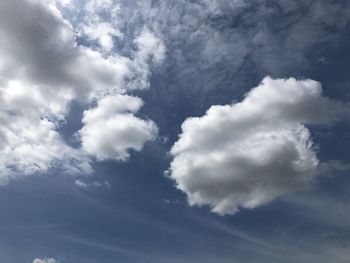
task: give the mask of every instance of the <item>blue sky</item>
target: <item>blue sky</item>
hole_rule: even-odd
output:
[[[350,190],[348,149],[350,145],[349,115],[350,19],[348,1],[220,0],[135,1],[117,0],[2,0],[0,7],[0,262],[20,263],[131,263],[292,262],[347,262],[350,254],[349,209]]]

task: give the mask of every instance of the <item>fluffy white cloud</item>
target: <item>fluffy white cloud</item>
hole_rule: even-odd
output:
[[[60,168],[64,173],[91,173],[90,158],[85,151],[69,147],[57,131],[69,112],[69,104],[74,100],[79,101],[84,107],[111,94],[125,93],[129,88],[143,88],[148,81],[150,57],[153,51],[142,51],[143,56],[139,55],[143,41],[148,48],[149,38],[138,42],[135,52],[135,57],[124,57],[110,51],[108,55],[76,43],[76,28],[63,18],[56,6],[74,7],[74,1],[6,0],[0,2],[0,137],[0,184],[6,183],[10,178],[42,172],[47,172],[52,168]],[[123,160],[127,158],[126,149],[140,150],[147,139],[152,139],[156,130],[154,123],[136,118],[131,114],[136,111],[131,109],[128,114],[115,114],[114,118],[100,115],[99,120],[89,121],[85,117],[84,122],[88,126],[83,128],[83,147],[100,159],[107,158],[106,147],[93,147],[91,141],[102,126],[93,126],[107,124],[103,129],[114,140],[122,139],[122,142],[112,141],[118,145],[113,151],[113,158]],[[94,13],[86,23],[85,32],[88,37],[99,42],[104,50],[111,51],[113,44],[111,37],[118,35],[118,29],[112,24],[102,21],[96,13],[104,11],[96,5],[111,7],[112,1],[91,1],[83,7],[87,13]],[[123,132],[130,135],[129,141],[123,137],[111,135],[120,120],[124,128]],[[162,42],[154,37],[153,41],[160,46]],[[117,7],[113,5],[112,12],[117,12]],[[128,99],[119,103],[130,103]],[[128,83],[142,83],[138,86]],[[97,138],[96,144],[102,140]],[[140,69],[141,74],[134,69]],[[136,141],[129,142],[135,137]]]
[[[171,178],[176,181],[177,187],[187,194],[189,203],[193,205],[209,205],[214,212],[221,214],[232,214],[241,208],[253,208],[266,203],[284,194],[302,189],[314,178],[319,161],[313,148],[309,131],[304,124],[319,123],[326,123],[337,119],[349,113],[349,107],[339,102],[334,101],[322,96],[321,84],[313,80],[280,79],[274,80],[267,76],[260,85],[250,91],[241,102],[223,106],[212,106],[203,117],[189,118],[182,125],[182,133],[179,139],[171,149],[171,153],[174,157],[169,170]]]
[[[56,259],[52,258],[46,258],[42,259],[38,258],[36,259],[35,260],[34,258],[33,263],[58,263],[58,261]]]
[[[57,97],[66,100],[77,98],[81,100],[93,97],[95,93],[111,89],[122,89],[125,76],[128,72],[128,59],[117,56],[104,57],[99,53],[85,47],[76,45],[75,32],[73,28],[67,21],[63,19],[59,11],[53,5],[44,5],[35,1],[18,0],[14,1],[0,1],[0,35],[2,40],[0,44],[0,52],[2,59],[0,70],[1,78],[5,81],[9,79],[19,79],[28,85],[33,84],[50,100]],[[24,14],[22,7],[27,10]],[[36,18],[40,18],[39,23]]]
[[[129,150],[141,150],[145,142],[156,138],[157,132],[157,127],[151,120],[144,120],[136,117],[132,114],[137,112],[143,104],[142,100],[136,97],[124,95],[116,95],[114,96],[107,96],[100,100],[97,106],[84,112],[83,122],[84,126],[79,132],[83,147],[90,155],[94,155],[99,160],[112,159],[124,161],[128,159],[129,155]]]
[[[39,172],[46,172],[51,168],[60,167],[61,172],[72,174],[78,174],[83,173],[87,174],[92,172],[88,159],[82,152],[67,145],[56,130],[59,121],[62,120],[65,106],[62,103],[59,98],[47,101],[46,97],[37,87],[30,85],[26,85],[21,81],[13,80],[9,80],[4,86],[0,86],[0,135],[1,139],[0,148],[0,153],[2,157],[0,161],[0,184],[6,184],[10,178],[29,175]]]
[[[75,33],[70,24],[61,17],[59,12],[51,5],[46,6],[37,1],[15,0],[17,1],[0,1],[0,53],[2,60],[0,64],[0,125],[0,136],[2,140],[0,147],[0,153],[2,157],[0,163],[0,184],[6,183],[9,178],[32,174],[39,172],[45,172],[54,167],[60,167],[63,172],[72,173],[88,173],[92,171],[87,158],[83,153],[67,145],[56,130],[68,110],[68,104],[74,99],[86,102],[99,94],[111,89],[121,90],[123,79],[128,70],[125,59],[114,57],[104,58],[98,53],[75,44]]]

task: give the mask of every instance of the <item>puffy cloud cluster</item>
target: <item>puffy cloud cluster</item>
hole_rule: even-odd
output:
[[[99,50],[95,50],[90,47],[77,44],[76,28],[63,17],[57,6],[72,7],[73,1],[6,0],[0,2],[0,137],[0,184],[7,183],[10,178],[42,172],[48,172],[50,168],[58,168],[63,172],[72,174],[93,172],[90,166],[91,159],[87,152],[101,159],[112,158],[124,161],[128,155],[128,149],[139,150],[147,139],[153,139],[156,129],[155,124],[150,121],[144,121],[133,116],[136,111],[120,114],[114,113],[114,117],[99,116],[98,120],[89,118],[89,112],[84,118],[84,122],[87,126],[82,129],[84,151],[69,146],[64,140],[58,130],[69,112],[69,104],[75,100],[85,107],[101,99],[99,107],[106,101],[105,97],[125,93],[127,90],[147,87],[150,63],[156,63],[164,50],[162,42],[146,29],[141,30],[136,40],[136,47],[129,58],[113,52],[106,54]],[[86,37],[98,41],[104,50],[112,51],[113,42],[110,37],[119,33],[113,24],[105,24],[96,18],[88,21],[89,29],[85,28]],[[100,129],[108,133],[109,145],[117,144],[112,152],[99,144],[104,143],[95,132]],[[129,132],[135,136],[142,136],[135,142],[128,137],[111,135],[113,131]],[[99,11],[91,2],[84,8],[88,11],[95,12]],[[120,103],[129,103],[130,99],[126,96]],[[154,45],[158,45],[161,51],[154,50]],[[91,139],[97,139],[94,148]],[[136,67],[144,73],[135,72]],[[98,29],[94,34],[93,26]],[[96,126],[94,125],[107,125],[108,127]],[[145,31],[147,38],[143,37]]]
[[[129,155],[129,150],[133,149],[137,151],[141,150],[145,142],[155,139],[157,134],[157,127],[153,121],[140,119],[134,115],[140,108],[143,104],[142,100],[136,97],[124,95],[117,95],[115,96],[107,96],[100,100],[97,106],[84,112],[83,122],[84,126],[79,132],[82,142],[83,148],[91,155],[95,156],[99,160],[112,159],[124,161],[128,159]]]
[[[260,85],[248,92],[242,101],[231,105],[213,106],[201,117],[188,118],[182,125],[182,133],[179,139],[171,149],[171,153],[174,157],[169,170],[171,178],[176,182],[177,187],[187,194],[190,205],[209,205],[214,212],[221,214],[233,214],[241,208],[252,208],[265,204],[282,195],[302,189],[314,178],[319,163],[306,124],[327,123],[338,119],[349,114],[349,109],[348,105],[323,97],[320,83],[311,80],[281,79],[273,79],[266,77]]]

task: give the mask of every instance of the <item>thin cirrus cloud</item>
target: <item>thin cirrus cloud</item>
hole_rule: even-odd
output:
[[[177,94],[180,98],[188,96],[191,98],[195,96],[201,101],[205,101],[209,104],[218,103],[212,99],[220,96],[222,100],[228,94],[239,94],[254,83],[267,75],[282,77],[297,76],[307,76],[306,69],[321,61],[327,61],[327,56],[322,51],[320,44],[331,47],[341,39],[346,31],[350,20],[349,15],[349,6],[344,3],[324,0],[316,1],[289,1],[285,0],[271,1],[259,1],[225,0],[215,1],[209,0],[197,1],[175,0],[163,1],[156,0],[152,1],[138,1],[140,7],[123,8],[119,20],[129,25],[138,23],[140,15],[150,29],[160,31],[168,50],[164,73],[169,69],[177,84],[160,87],[162,92],[168,92],[164,99],[171,101]]]
[[[69,2],[51,1],[46,3],[34,0],[17,0],[13,1],[0,1],[0,54],[1,58],[0,67],[0,153],[3,157],[0,161],[0,183],[5,184],[12,178],[44,172],[48,172],[53,168],[59,168],[62,172],[70,174],[87,174],[92,172],[90,153],[98,159],[112,158],[125,161],[129,149],[140,150],[143,143],[149,139],[153,139],[157,130],[155,123],[132,116],[135,111],[113,117],[93,122],[85,119],[81,134],[83,143],[82,148],[73,148],[64,141],[58,130],[69,113],[69,106],[72,101],[77,101],[90,112],[93,104],[103,105],[106,96],[126,97],[122,102],[129,103],[129,97],[123,94],[129,90],[147,88],[150,64],[160,63],[164,56],[165,49],[160,40],[146,28],[141,28],[135,41],[135,48],[130,57],[121,56],[110,49],[111,39],[105,41],[95,37],[107,53],[77,44],[75,29],[71,23],[64,19],[56,5],[60,3],[69,5]],[[116,118],[123,119],[124,132],[130,128],[132,134],[142,136],[136,143],[129,140],[116,142],[110,140],[109,145],[117,144],[118,154],[106,153],[105,147],[95,148],[88,147],[85,152],[87,138],[94,138],[90,131],[99,129],[92,126],[108,124],[112,130],[116,130]],[[110,137],[110,139],[129,139],[122,136]],[[95,21],[99,23],[98,19],[89,21],[90,25]],[[86,37],[94,38],[91,32]]]
[[[349,114],[349,105],[322,96],[322,89],[320,83],[311,80],[281,79],[273,79],[267,76],[259,85],[246,94],[245,98],[240,102],[222,106],[212,106],[203,117],[188,118],[182,125],[182,132],[178,140],[171,149],[171,153],[174,157],[169,170],[170,176],[176,183],[177,187],[187,195],[189,203],[197,206],[209,205],[212,211],[222,215],[235,213],[241,208],[251,209],[267,203],[282,195],[302,189],[310,183],[316,175],[319,162],[313,147],[309,129],[304,125],[311,124],[326,124],[340,119]]]

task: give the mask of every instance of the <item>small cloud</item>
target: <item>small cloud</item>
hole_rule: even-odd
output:
[[[158,136],[158,140],[163,144],[165,144],[169,142],[169,137],[167,136]]]
[[[33,260],[33,263],[58,263],[58,261],[56,259],[52,258],[47,258],[39,259],[41,258],[37,258]]]
[[[111,184],[107,181],[104,181],[103,183],[106,188],[109,189],[111,188]]]
[[[165,199],[162,201],[166,204],[171,205],[175,205],[180,204],[180,201],[179,200],[175,200]]]
[[[126,161],[130,156],[130,150],[141,151],[145,143],[156,139],[158,133],[158,129],[156,125],[153,121],[139,118],[134,115],[143,105],[143,101],[137,97],[125,95],[118,95],[114,96],[107,96],[99,101],[97,106],[84,112],[83,122],[84,126],[79,132],[82,145],[85,151],[99,160],[105,160],[112,159],[120,161]]]
[[[317,59],[317,61],[323,64],[328,64],[328,61],[325,59],[327,58],[321,57]]]
[[[88,188],[88,184],[87,184],[82,181],[78,179],[78,180],[75,181],[75,185],[76,185],[84,189],[87,189]]]
[[[91,188],[104,188],[109,189],[111,188],[111,184],[107,181],[99,182],[101,181],[95,181],[87,183],[88,182],[83,182],[82,180],[78,179],[75,181],[75,185],[76,185],[81,188],[85,190],[87,190]]]

